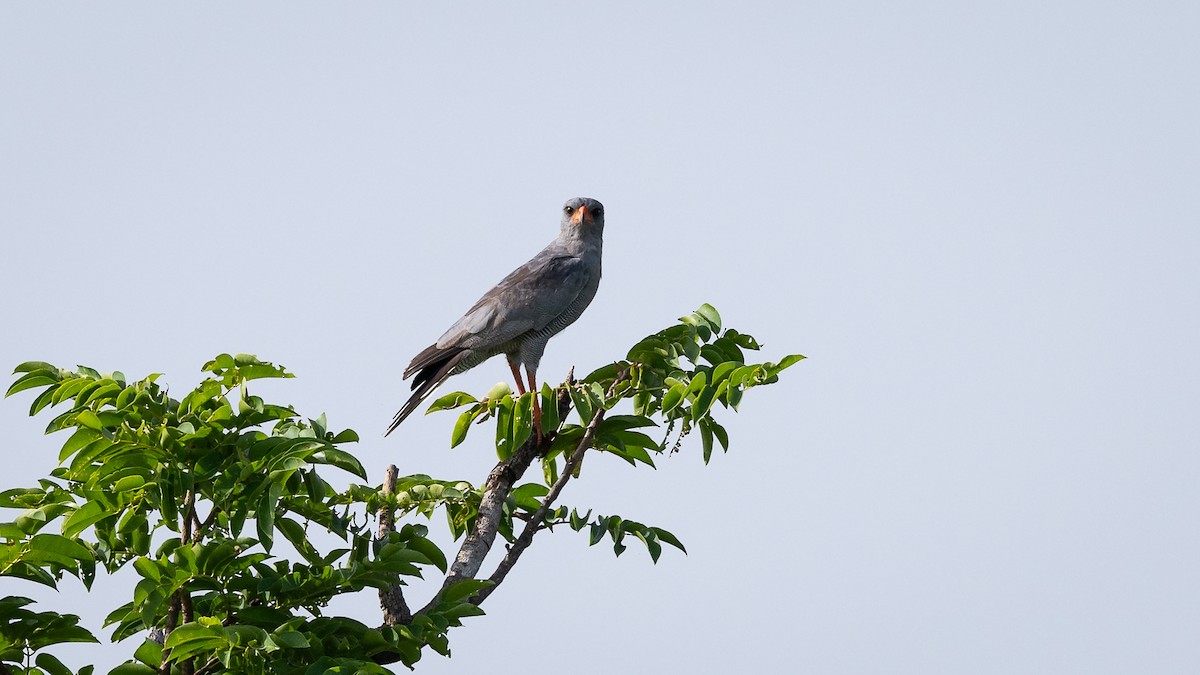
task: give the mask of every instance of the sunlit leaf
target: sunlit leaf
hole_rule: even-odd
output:
[[[438,411],[452,409],[478,401],[475,397],[465,392],[456,391],[440,397],[431,404],[426,411],[426,414]]]

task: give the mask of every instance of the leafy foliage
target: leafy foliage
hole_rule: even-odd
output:
[[[680,323],[645,338],[629,350],[626,358],[600,368],[570,387],[569,393],[579,423],[556,418],[555,391],[545,386],[540,393],[542,410],[550,413],[543,421],[543,430],[553,430],[557,434],[554,448],[542,461],[549,485],[557,475],[563,452],[573,448],[597,410],[612,410],[620,401],[631,399],[634,414],[607,416],[597,430],[597,449],[617,456],[632,464],[654,465],[653,454],[679,450],[683,438],[696,428],[700,428],[704,463],[710,462],[715,439],[726,452],[729,446],[728,433],[712,414],[714,403],[736,412],[748,388],[777,382],[779,373],[806,357],[790,354],[778,362],[746,363],[745,352],[761,349],[755,337],[730,329],[723,330],[718,310],[706,304],[694,313],[680,318]],[[463,442],[471,426],[491,417],[496,417],[496,452],[501,460],[510,456],[512,447],[532,433],[532,421],[526,411],[533,394],[514,399],[509,392],[477,400],[465,392],[452,392],[433,402],[428,412],[469,406],[454,425],[451,448]],[[667,427],[662,441],[656,441],[639,429],[661,426],[660,421]]]
[[[30,415],[56,410],[46,433],[65,433],[56,468],[36,486],[0,492],[0,506],[20,513],[0,526],[0,574],[55,588],[69,575],[90,590],[98,566],[110,572],[129,565],[139,576],[129,601],[108,614],[113,640],[150,636],[113,673],[232,673],[286,675],[392,672],[379,665],[397,661],[412,668],[426,648],[449,655],[447,631],[483,611],[477,606],[494,581],[455,577],[446,554],[430,541],[424,521],[443,513],[455,539],[470,538],[483,526],[514,543],[518,521],[526,521],[525,538],[558,524],[588,533],[591,545],[608,537],[620,556],[628,535],[642,541],[655,562],[665,544],[687,552],[671,532],[614,515],[597,517],[552,504],[588,449],[617,456],[632,465],[655,466],[655,457],[680,450],[684,437],[699,427],[703,460],[709,463],[715,441],[728,450],[728,433],[713,417],[714,408],[737,410],[746,389],[775,382],[780,372],[804,357],[789,356],[776,363],[746,364],[743,353],[760,348],[754,337],[722,327],[718,312],[707,304],[675,325],[642,340],[621,359],[580,380],[518,396],[501,384],[481,398],[457,391],[436,399],[428,411],[459,410],[450,447],[462,444],[473,426],[493,420],[497,471],[512,466],[519,451],[533,447],[541,459],[540,481],[504,488],[499,519],[489,526],[481,505],[496,495],[492,479],[481,486],[417,474],[400,478],[386,489],[356,483],[336,490],[326,477],[331,471],[366,480],[366,470],[345,446],[360,440],[353,430],[332,431],[324,415],[309,419],[249,392],[252,381],[290,376],[285,369],[252,356],[221,354],[202,367],[207,377],[186,395],[172,399],[155,373],[136,381],[81,366],[72,371],[41,362],[22,363],[7,395],[36,389]],[[0,668],[33,664],[52,675],[72,672],[44,649],[66,641],[96,641],[75,616],[31,611],[26,597],[0,598]],[[322,614],[333,597],[373,589],[389,592],[432,569],[447,575],[446,585],[426,607],[402,620],[372,628],[352,619]],[[540,396],[541,436],[533,426],[533,396]],[[375,513],[388,515],[381,535],[372,526]],[[628,398],[631,414],[607,414]]]

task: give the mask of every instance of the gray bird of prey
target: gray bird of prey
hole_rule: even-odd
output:
[[[433,344],[415,356],[402,375],[405,380],[413,376],[412,395],[396,415],[384,435],[391,434],[447,377],[464,372],[498,354],[506,354],[519,394],[537,390],[536,370],[549,339],[577,320],[594,298],[600,281],[604,217],[603,204],[593,199],[579,196],[564,203],[559,236],[530,260],[516,269],[485,294]],[[536,395],[533,399],[535,426],[540,437],[540,406]],[[528,380],[528,390],[521,378],[520,366],[525,368]]]

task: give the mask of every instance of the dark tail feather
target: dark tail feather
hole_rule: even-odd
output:
[[[414,393],[397,413],[385,433],[385,437],[393,431],[444,381],[450,376],[468,352],[464,350],[457,350],[446,354],[440,359],[433,361],[419,370],[414,379],[413,385]]]

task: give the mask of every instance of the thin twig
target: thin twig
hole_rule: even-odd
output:
[[[217,670],[222,664],[218,659],[214,658],[208,661],[204,666],[196,670],[195,675],[209,675]]]

